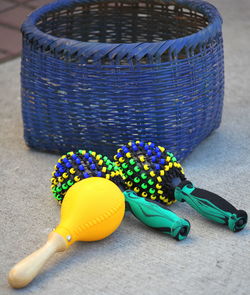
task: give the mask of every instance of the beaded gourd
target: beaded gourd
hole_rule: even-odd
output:
[[[184,171],[181,165],[177,160],[172,153],[167,151],[164,147],[157,146],[153,143],[145,143],[141,141],[137,141],[135,142],[130,142],[126,145],[118,149],[114,159],[116,161],[116,165],[120,167],[124,175],[126,186],[134,191],[139,195],[143,197],[147,197],[161,202],[167,205],[170,205],[176,201],[174,195],[174,188],[170,184],[172,178],[178,177],[182,180],[185,180]]]
[[[102,177],[113,181],[116,185],[122,180],[120,168],[115,165],[107,156],[104,156],[93,151],[79,150],[76,152],[71,151],[60,157],[57,164],[54,167],[54,171],[52,172],[51,185],[51,189],[55,198],[61,203],[67,191],[74,183],[78,182],[83,179],[90,177]]]

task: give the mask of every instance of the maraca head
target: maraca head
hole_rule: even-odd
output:
[[[64,198],[61,209],[61,218],[60,223],[54,231],[64,237],[68,246],[76,241],[95,241],[103,239],[113,233],[119,226],[123,218],[125,210],[125,205],[124,196],[120,189],[113,182],[103,178],[97,177],[91,177],[78,182],[68,190]]]
[[[76,152],[69,152],[61,157],[56,164],[52,173],[51,183],[51,187],[54,197],[61,203],[66,193],[71,186],[76,183],[83,179],[86,179],[90,177],[101,177],[112,180],[114,183],[118,184],[122,182],[121,172],[119,168],[106,156],[104,156],[93,151],[80,150]]]
[[[117,154],[113,157],[116,162],[116,165],[120,167],[124,175],[127,188],[134,190],[138,195],[159,201],[167,205],[170,205],[176,201],[174,195],[175,181],[179,182],[185,180],[184,172],[182,166],[177,161],[173,154],[165,150],[165,148],[150,142],[146,143],[138,141],[135,142],[131,141],[127,145],[123,146],[117,150]]]

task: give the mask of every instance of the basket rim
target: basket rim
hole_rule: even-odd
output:
[[[151,61],[155,60],[159,61],[163,53],[167,51],[174,56],[177,56],[179,52],[185,48],[186,51],[192,51],[198,46],[207,45],[222,29],[222,18],[216,7],[206,1],[200,0],[161,0],[161,2],[172,4],[176,4],[203,14],[208,20],[208,25],[204,28],[195,33],[179,38],[155,42],[121,43],[82,42],[67,38],[60,38],[43,32],[37,28],[36,24],[44,14],[51,12],[69,8],[75,5],[85,4],[93,4],[101,2],[108,2],[111,0],[58,0],[41,7],[31,13],[24,22],[21,27],[21,32],[30,43],[36,42],[37,45],[43,49],[53,51],[56,55],[61,54],[69,56],[75,56],[84,60],[92,59],[95,63],[104,58],[111,60],[118,64],[124,58],[130,62],[134,59],[138,62],[146,55]]]

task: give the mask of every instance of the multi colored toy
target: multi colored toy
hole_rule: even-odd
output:
[[[61,209],[61,219],[59,225],[49,234],[47,243],[41,248],[21,261],[13,267],[9,274],[9,282],[12,287],[17,288],[22,288],[31,282],[38,273],[44,264],[54,253],[66,250],[72,244],[77,241],[95,241],[103,239],[113,233],[118,227],[123,219],[125,208],[124,196],[118,187],[112,182],[106,179],[98,177],[92,177],[78,182],[68,190],[64,198]]]
[[[190,229],[190,223],[186,220],[179,217],[171,211],[145,199],[138,196],[132,191],[124,191],[124,185],[120,168],[106,156],[100,155],[93,151],[80,150],[76,152],[69,152],[61,157],[56,165],[55,165],[51,180],[52,185],[51,188],[55,198],[60,202],[61,204],[69,188],[82,179],[92,177],[103,177],[111,180],[121,188],[124,192],[127,210],[131,211],[135,217],[148,226],[170,235],[176,239],[181,240],[187,237]]]
[[[118,149],[117,153],[114,157],[117,165],[121,167],[124,175],[127,188],[131,189],[141,196],[147,198],[160,202],[166,205],[170,205],[177,200],[182,202],[185,201],[198,212],[210,220],[227,225],[229,229],[235,232],[242,230],[245,226],[248,218],[247,213],[243,210],[238,210],[226,200],[219,196],[211,192],[196,187],[189,181],[185,177],[183,168],[172,153],[168,152],[164,147],[158,146],[151,142],[147,143],[138,141],[134,142],[132,141]]]

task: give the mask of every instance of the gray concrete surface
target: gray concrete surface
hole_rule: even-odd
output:
[[[30,150],[25,146],[22,136],[22,125],[20,112],[19,81],[20,59],[0,65],[0,186],[0,295],[17,294],[61,295],[96,294],[115,295],[126,294],[194,294],[198,295],[223,294],[250,295],[250,229],[248,225],[244,231],[235,234],[221,226],[205,220],[185,204],[176,204],[171,208],[181,216],[190,220],[192,227],[189,237],[185,241],[179,242],[149,230],[128,214],[119,229],[110,237],[100,242],[92,243],[76,243],[67,252],[58,254],[46,264],[42,272],[27,288],[17,291],[10,288],[6,280],[7,273],[14,263],[29,254],[45,242],[47,235],[59,220],[59,207],[50,195],[49,180],[51,170],[59,156]],[[250,60],[249,56],[250,0],[214,0],[210,2],[217,6],[223,15],[224,23],[226,86],[223,121],[221,127],[199,146],[184,163],[186,175],[197,185],[214,191],[231,201],[236,207],[244,209],[250,213],[249,197],[250,159],[249,155],[250,149]]]

